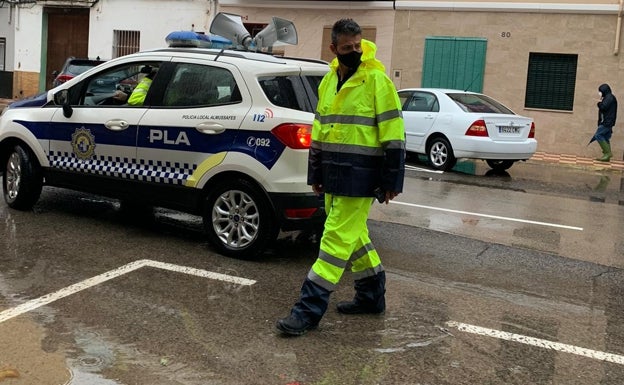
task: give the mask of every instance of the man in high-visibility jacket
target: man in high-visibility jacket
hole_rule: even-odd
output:
[[[144,102],[149,89],[157,72],[157,69],[148,65],[146,65],[140,69],[140,73],[144,75],[132,92],[129,96],[122,91],[118,90],[113,97],[116,100],[122,102],[127,102],[128,105],[135,106],[142,106]]]
[[[330,70],[319,85],[319,99],[312,131],[312,141],[309,154],[308,182],[317,194],[324,193],[327,217],[320,245],[319,255],[304,281],[299,298],[288,317],[277,320],[276,328],[286,335],[300,335],[317,326],[328,306],[330,293],[334,291],[344,271],[349,264],[355,281],[355,296],[353,300],[337,303],[337,311],[346,314],[381,313],[385,311],[385,273],[379,257],[368,235],[367,220],[374,197],[386,204],[400,193],[403,187],[405,152],[405,134],[400,103],[396,89],[386,74],[384,65],[375,58],[376,46],[372,42],[362,39],[360,26],[351,19],[341,19],[333,25],[330,48],[336,57],[330,64]]]

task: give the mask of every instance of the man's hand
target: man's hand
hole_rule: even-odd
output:
[[[390,191],[386,191],[385,194],[385,202],[386,206],[388,204],[390,200],[392,200],[397,196],[400,194],[397,192]]]
[[[317,195],[319,195],[323,193],[323,185],[321,184],[313,184],[312,187],[313,192]]]
[[[122,91],[118,90],[117,89],[112,97],[115,100],[122,102],[126,102],[128,97],[128,95]]]

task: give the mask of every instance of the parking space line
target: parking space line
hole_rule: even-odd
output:
[[[585,230],[581,227],[571,226],[553,223],[544,222],[520,219],[516,218],[506,217],[472,212],[436,207],[403,202],[392,200],[390,203],[433,210],[442,211],[453,213],[470,215],[474,216],[518,222],[559,228],[580,231]]]
[[[54,292],[26,302],[15,307],[0,312],[0,323],[1,323],[25,313],[68,296],[131,272],[143,267],[150,267],[212,279],[249,286],[257,282],[253,280],[222,274],[199,269],[145,259],[132,262],[115,269],[87,279]]]
[[[608,362],[624,365],[624,356],[580,347],[528,336],[491,329],[464,323],[453,321],[449,321],[445,324],[450,328],[454,328],[464,332],[506,340],[521,343],[538,347],[577,355]]]

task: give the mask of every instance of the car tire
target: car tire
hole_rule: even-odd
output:
[[[457,161],[455,157],[451,146],[447,139],[443,137],[438,137],[433,139],[432,139],[428,147],[427,156],[430,164],[435,170],[447,171],[453,168]]]
[[[491,168],[496,171],[504,171],[510,168],[516,162],[513,160],[494,160],[488,159],[486,161],[490,168]]]
[[[211,190],[206,199],[203,218],[204,226],[209,241],[218,251],[226,256],[243,259],[253,259],[262,254],[268,245],[276,240],[279,231],[276,220],[267,197],[260,189],[246,179],[239,178],[225,181],[215,188]]]
[[[34,155],[29,149],[25,148],[20,145],[16,145],[10,153],[4,165],[3,172],[3,188],[4,198],[8,206],[14,209],[25,211],[31,209],[39,199],[42,190],[43,180],[41,168]]]

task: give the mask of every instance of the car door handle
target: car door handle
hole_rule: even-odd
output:
[[[223,133],[226,129],[224,126],[218,123],[201,123],[196,126],[197,130],[202,133],[207,134],[218,134]]]
[[[129,126],[128,122],[124,120],[118,119],[114,119],[106,122],[105,125],[106,128],[113,131],[121,131],[126,130]]]

